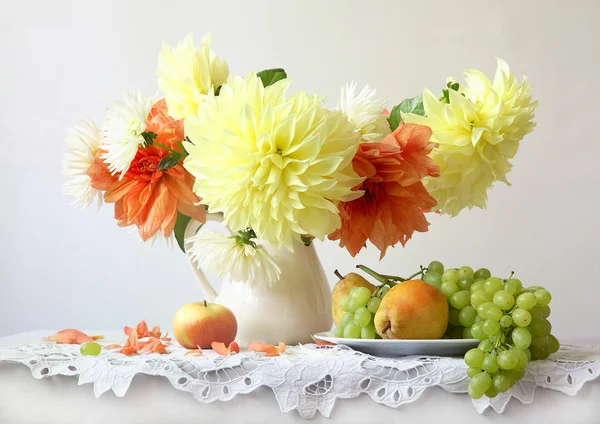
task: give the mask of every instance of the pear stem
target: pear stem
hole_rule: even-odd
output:
[[[390,329],[391,327],[391,321],[388,321],[384,326],[382,330],[382,333],[384,333]]]
[[[360,269],[374,278],[378,281],[383,284],[388,284],[390,283],[390,279],[385,276],[378,273],[364,265],[358,265],[356,266],[359,270]]]
[[[345,279],[344,278],[338,270],[336,269],[334,272],[335,275],[341,280]]]
[[[204,306],[207,307],[207,302],[208,301],[204,300]]]

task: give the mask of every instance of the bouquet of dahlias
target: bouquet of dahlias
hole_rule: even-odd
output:
[[[258,276],[276,281],[279,269],[262,247],[263,243],[291,249],[294,239],[309,245],[313,238],[336,240],[354,256],[370,241],[384,256],[388,247],[406,243],[415,233],[429,230],[425,214],[434,211],[455,216],[464,208],[485,207],[488,191],[497,179],[508,184],[506,177],[521,140],[534,127],[533,118],[537,102],[532,101],[528,81],[518,82],[501,59],[493,83],[481,71],[466,70],[466,86],[450,79],[438,97],[426,88],[422,95],[404,100],[390,111],[368,86],[358,91],[355,82],[344,87],[336,109],[327,109],[319,96],[298,92],[288,96],[289,80],[283,68],[230,76],[227,63],[210,50],[210,37],[205,37],[197,48],[190,36],[174,48],[164,45],[159,55],[157,74],[163,97],[156,98],[130,94],[108,108],[101,129],[88,119],[70,130],[62,169],[71,178],[64,186],[65,194],[74,198],[77,206],[86,207],[97,197],[101,202],[114,204],[114,214],[119,226],[136,226],[142,241],[174,237],[184,250],[184,230],[191,219],[204,222],[207,213],[221,213],[227,226],[238,234],[232,237],[204,230],[187,240],[195,260],[239,281]]]

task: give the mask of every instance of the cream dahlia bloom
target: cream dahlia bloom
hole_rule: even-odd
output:
[[[106,152],[100,156],[109,165],[108,169],[113,175],[119,172],[121,180],[128,169],[140,146],[144,146],[146,142],[142,134],[146,129],[146,119],[156,99],[152,97],[146,98],[140,94],[124,93],[123,102],[115,102],[112,107],[107,110],[105,119],[101,149]]]
[[[199,232],[185,241],[191,245],[188,251],[191,259],[196,262],[199,268],[217,275],[222,278],[229,277],[232,281],[249,283],[261,287],[269,287],[279,280],[281,273],[280,269],[272,258],[261,246],[254,243],[242,243],[238,238],[201,228]]]
[[[387,121],[387,117],[384,113],[386,106],[385,100],[375,98],[376,94],[376,89],[370,89],[368,84],[357,94],[357,82],[353,82],[343,87],[341,93],[341,97],[337,108],[347,115],[351,122],[355,125],[357,130],[361,133],[363,141],[367,142],[378,141],[382,139],[391,132]]]
[[[74,199],[72,203],[75,206],[83,209],[90,205],[96,197],[101,204],[101,192],[91,187],[91,179],[87,174],[87,170],[94,161],[95,156],[98,151],[101,142],[100,131],[94,122],[86,119],[77,124],[69,130],[66,141],[65,152],[62,164],[62,173],[71,178],[63,184],[63,193],[68,196]]]
[[[432,157],[440,168],[440,177],[425,179],[426,189],[438,202],[436,208],[442,212],[455,216],[464,208],[480,207],[485,208],[487,200],[487,190],[498,180],[508,184],[506,176],[513,166],[509,161],[517,152],[520,140],[533,129],[534,110],[538,103],[531,101],[529,84],[524,80],[521,84],[517,84],[515,78],[511,75],[505,62],[499,61],[496,77],[493,85],[486,76],[477,70],[469,70],[465,71],[467,86],[458,91],[449,90],[450,104],[441,101],[426,88],[423,94],[423,102],[426,116],[403,114],[404,122],[428,125],[434,131],[431,140],[440,144],[432,153]]]
[[[185,122],[185,130],[191,141],[183,144],[189,153],[183,165],[196,179],[194,190],[209,207],[210,212],[222,212],[230,229],[237,231],[252,227],[259,240],[264,240],[277,247],[284,245],[291,249],[293,238],[298,240],[305,234],[322,239],[342,225],[337,208],[338,201],[349,201],[361,196],[363,192],[351,190],[363,180],[353,171],[351,163],[360,141],[360,135],[341,111],[330,111],[323,108],[320,99],[300,92],[286,99],[285,94],[290,80],[282,80],[265,88],[256,74],[250,73],[244,78],[236,76],[222,86],[219,97],[210,92],[197,117],[188,117]]]
[[[229,69],[227,63],[216,55],[210,48],[211,38],[208,34],[201,40],[201,44],[198,48],[194,45],[193,36],[190,34],[174,48],[164,43],[158,59],[158,67],[157,72],[159,87],[164,93],[170,115],[177,120],[196,115],[198,111],[198,107],[205,99],[207,94],[212,87],[217,88],[227,80],[229,73]]]

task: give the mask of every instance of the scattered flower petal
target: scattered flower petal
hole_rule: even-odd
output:
[[[224,343],[218,342],[212,342],[211,345],[212,350],[218,354],[223,356],[227,356],[239,353],[240,349],[238,343],[233,340],[227,348]]]
[[[103,336],[89,336],[79,330],[73,329],[66,329],[58,332],[51,336],[46,338],[45,341],[52,341],[58,344],[82,344],[88,342],[93,342],[103,338]]]
[[[192,349],[185,353],[184,356],[202,356],[203,354],[202,350],[198,345],[198,348],[196,349]]]

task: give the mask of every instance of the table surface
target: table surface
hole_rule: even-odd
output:
[[[0,363],[0,424],[41,423],[126,423],[130,424],[218,422],[222,420],[232,423],[296,423],[307,422],[294,411],[285,414],[281,413],[271,389],[265,387],[249,394],[239,395],[227,402],[200,403],[188,393],[176,390],[165,378],[142,375],[137,375],[125,396],[121,399],[109,391],[97,399],[94,395],[91,385],[78,386],[77,377],[53,376],[39,380],[33,378],[29,369],[23,365],[10,363]],[[482,416],[477,413],[467,395],[447,393],[439,388],[427,389],[418,400],[395,409],[378,404],[365,395],[353,399],[337,400],[330,419],[317,414],[310,422],[369,423],[377,416],[377,422],[444,423],[462,423],[530,422],[585,424],[600,424],[600,382],[596,380],[587,383],[576,397],[537,387],[533,404],[524,405],[515,400],[511,401],[504,413],[500,414],[488,410]],[[0,339],[0,347],[14,346],[15,342],[31,341],[32,332]]]

